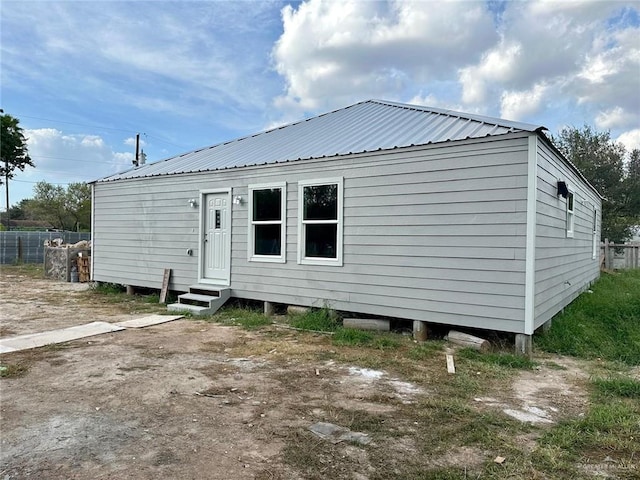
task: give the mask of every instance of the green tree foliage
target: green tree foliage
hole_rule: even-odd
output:
[[[582,129],[571,127],[563,129],[557,137],[553,137],[554,142],[559,149],[584,175],[587,179],[604,197],[602,209],[602,237],[618,242],[624,241],[631,236],[633,227],[640,222],[640,211],[630,189],[635,188],[631,179],[631,168],[625,169],[624,160],[628,153],[622,144],[614,142],[611,138],[609,132],[599,132],[594,130],[589,126],[585,125]],[[638,160],[639,152],[635,150],[631,154],[631,162],[634,162],[634,169],[638,170]]]
[[[627,204],[626,206],[630,216],[636,220],[635,224],[640,226],[640,149],[634,149],[630,155],[627,167],[627,175],[625,179],[625,188]]]
[[[22,171],[28,166],[35,166],[29,156],[25,138],[22,129],[19,125],[19,120],[11,115],[5,114],[0,117],[1,121],[0,150],[1,157],[0,168],[0,184],[13,177],[16,169]]]
[[[70,183],[67,188],[42,181],[36,184],[34,188],[34,198],[29,200],[24,208],[28,211],[29,216],[36,219],[44,220],[50,223],[56,228],[64,230],[83,231],[90,230],[91,218],[91,190],[88,184],[82,183]]]

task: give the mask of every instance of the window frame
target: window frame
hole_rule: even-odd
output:
[[[343,266],[343,225],[344,221],[343,214],[343,185],[344,181],[343,177],[302,180],[298,182],[298,247],[297,258],[298,264],[312,265]],[[337,219],[333,220],[304,220],[304,187],[322,186],[326,185],[337,185]],[[337,225],[336,232],[336,257],[332,258],[318,257],[305,257],[306,245],[306,225],[314,225],[312,224],[321,225],[333,224]]]
[[[565,211],[566,217],[566,238],[573,238],[575,230],[575,204],[576,202],[575,193],[573,190],[569,189],[566,201],[566,207]],[[572,208],[570,210],[570,203]]]
[[[598,211],[596,207],[593,207],[593,216],[592,220],[593,224],[592,229],[592,241],[593,245],[592,252],[592,260],[597,258],[598,249],[597,232],[597,227]]]
[[[286,263],[286,218],[287,186],[286,182],[277,182],[273,183],[248,185],[248,204],[247,225],[248,237],[247,242],[248,262],[255,262],[280,263]],[[253,220],[254,209],[253,208],[254,192],[261,190],[268,190],[271,189],[281,189],[280,220],[258,221]],[[255,253],[255,225],[276,225],[280,223],[281,237],[281,242],[280,255],[263,255]]]

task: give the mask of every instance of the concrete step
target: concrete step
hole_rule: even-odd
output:
[[[174,312],[189,312],[194,315],[206,315],[210,314],[212,309],[210,307],[206,307],[195,305],[193,305],[182,303],[167,304],[167,310]]]
[[[179,295],[178,300],[179,298],[179,303],[202,304],[205,306],[211,306],[212,302],[216,301],[220,296],[215,296],[198,294],[189,292],[189,293]]]
[[[231,292],[229,288],[218,289],[215,292],[216,295],[207,295],[200,293],[189,292],[178,296],[178,303],[171,304],[167,306],[167,311],[178,312],[183,312],[187,311],[195,315],[210,315],[215,313],[230,297]],[[215,293],[211,290],[207,290],[207,293]],[[192,286],[190,290],[194,287]]]
[[[190,286],[189,287],[189,293],[204,295],[213,296],[217,297],[220,296],[220,291],[226,288],[213,285],[199,284],[195,284]]]

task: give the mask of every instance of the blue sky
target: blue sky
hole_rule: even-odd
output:
[[[33,185],[40,180],[63,185],[73,182],[88,181],[130,168],[136,133],[140,133],[148,163],[372,98],[447,108],[545,125],[554,135],[563,127],[589,125],[608,132],[629,149],[640,148],[640,3],[636,1],[531,1],[527,2],[479,1],[309,1],[300,2],[264,1],[90,1],[1,1],[0,6],[1,47],[0,108],[21,120],[35,165],[10,182],[10,205],[32,196]],[[1,209],[7,208],[3,191]]]

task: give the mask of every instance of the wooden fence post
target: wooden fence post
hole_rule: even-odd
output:
[[[605,270],[610,268],[609,261],[610,263],[609,256],[609,243],[608,238],[605,238],[604,243],[604,266]]]

